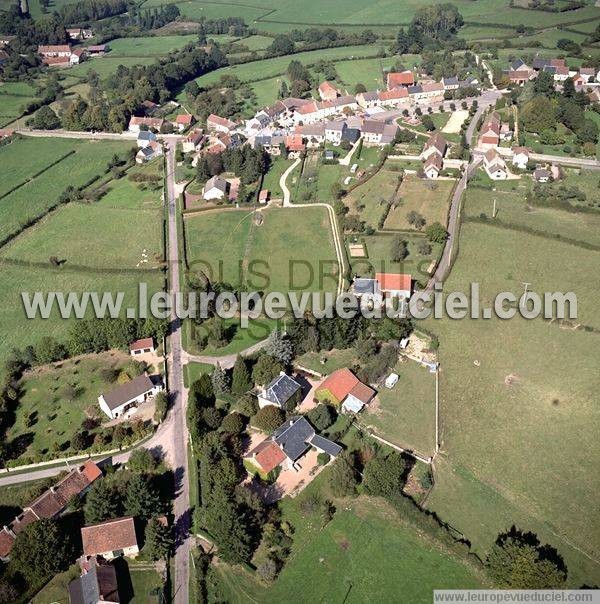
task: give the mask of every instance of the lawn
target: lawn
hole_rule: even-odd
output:
[[[359,418],[361,422],[373,428],[376,434],[397,445],[429,457],[435,452],[435,375],[416,362],[404,357],[404,362],[398,363],[394,370],[399,376],[399,382],[390,390],[383,386],[379,389],[377,398],[368,405],[366,411]]]
[[[170,52],[181,48],[190,42],[197,42],[197,35],[167,35],[165,36],[156,36],[125,38],[118,38],[110,41],[109,44],[110,51],[102,60],[106,58],[133,57],[140,57],[144,58],[152,56],[159,57],[167,55]]]
[[[81,78],[86,78],[89,71],[95,71],[101,78],[105,78],[115,73],[120,65],[127,67],[138,65],[152,65],[156,60],[157,56],[121,57],[111,57],[110,53],[102,57],[91,58],[69,69],[68,75]]]
[[[57,604],[69,601],[68,592],[68,586],[70,582],[78,578],[81,573],[79,566],[76,563],[67,570],[53,577],[44,587],[32,600],[32,604]]]
[[[184,384],[186,388],[188,388],[204,374],[211,374],[215,366],[203,363],[191,362],[184,365]]]
[[[558,549],[565,558],[572,586],[599,583],[600,567],[589,559],[597,559],[600,548],[599,511],[595,503],[599,482],[596,470],[600,461],[597,434],[599,423],[597,409],[598,376],[595,334],[561,327],[539,320],[452,320],[427,321],[426,326],[440,338],[441,386],[441,428],[442,454],[437,465],[436,485],[427,506],[467,536],[481,556],[489,550],[498,533],[517,523],[522,529],[533,530]],[[471,282],[480,283],[482,304],[489,305],[493,295],[506,290],[521,294],[524,281],[535,291],[574,291],[578,298],[578,323],[600,329],[600,317],[597,310],[597,283],[590,279],[589,268],[600,263],[600,253],[525,233],[466,223],[462,225],[459,256],[444,290],[465,292]]]
[[[253,51],[263,50],[271,45],[273,41],[273,38],[265,36],[259,35],[253,35],[246,38],[242,38],[237,41],[234,46],[246,47],[248,50]]]
[[[270,191],[270,198],[282,198],[283,195],[279,184],[280,178],[285,171],[291,164],[291,162],[282,157],[273,157],[271,160],[271,165],[268,172],[265,174],[262,185],[262,188]]]
[[[335,291],[337,279],[327,275],[336,264],[335,255],[328,216],[324,208],[301,208],[291,209],[271,208],[262,211],[263,223],[256,225],[256,214],[246,210],[202,213],[185,217],[187,260],[191,271],[201,270],[212,276],[212,280],[229,282],[235,287],[242,285],[250,289],[285,292],[290,291]],[[320,275],[324,275],[321,284]]]
[[[23,106],[36,98],[36,91],[31,85],[25,82],[6,82],[0,84],[0,128],[21,115]]]
[[[247,104],[245,110],[249,115],[253,115],[259,108],[272,104],[278,99],[281,83],[285,80],[289,87],[289,82],[286,76],[280,75],[278,76],[249,83],[257,99],[251,102],[247,100]]]
[[[403,233],[397,235],[407,243],[408,255],[401,263],[391,261],[391,249],[393,240],[395,236],[388,233],[369,236],[358,236],[358,241],[363,243],[366,248],[367,258],[350,258],[351,269],[353,274],[362,276],[373,275],[377,272],[408,273],[412,275],[414,279],[420,282],[426,282],[429,276],[428,270],[433,260],[439,255],[441,248],[440,244],[433,245],[430,254],[420,254],[419,245],[427,240],[422,236]]]
[[[405,175],[399,193],[401,201],[397,207],[391,209],[384,224],[385,229],[413,229],[406,218],[411,211],[419,212],[425,219],[427,225],[438,222],[445,226],[447,222],[447,216],[450,200],[450,196],[456,181],[450,180],[438,180],[434,182],[411,175]]]
[[[159,574],[154,569],[149,569],[145,566],[138,566],[134,561],[128,561],[129,574],[131,581],[133,596],[129,601],[129,604],[146,604],[149,602],[160,601],[157,595],[158,591],[163,587],[163,581]]]
[[[21,456],[44,455],[59,446],[59,451],[68,451],[70,441],[74,434],[81,430],[81,424],[86,417],[100,416],[97,398],[102,392],[116,386],[105,380],[100,370],[106,367],[120,368],[128,362],[130,357],[124,353],[114,351],[92,356],[64,361],[53,367],[39,367],[25,374],[22,381],[23,394],[15,413],[16,419],[13,425],[7,430],[6,440],[16,447]]]
[[[358,362],[354,348],[348,349],[317,352],[309,352],[304,354],[296,359],[296,363],[301,366],[321,374],[327,375],[341,368],[347,367],[351,367]]]
[[[16,175],[9,177],[3,185],[6,191],[20,184],[20,187],[1,199],[0,208],[0,239],[17,231],[23,223],[40,215],[57,202],[59,197],[68,186],[78,187],[86,184],[94,177],[104,175],[109,160],[116,154],[124,156],[131,147],[131,143],[100,141],[67,141],[51,138],[37,138],[17,141],[0,149],[0,164],[7,165],[23,164],[16,171]],[[32,176],[54,162],[58,162],[31,181]],[[46,158],[46,162],[35,158],[35,154]],[[68,155],[70,149],[75,152]]]

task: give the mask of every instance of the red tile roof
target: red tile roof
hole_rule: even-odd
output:
[[[152,337],[148,337],[150,338],[146,338],[140,339],[135,341],[130,344],[130,351],[140,350],[147,348],[154,348],[154,341]]]
[[[193,117],[191,114],[180,114],[176,116],[176,123],[178,124],[185,125],[189,125],[192,123]]]
[[[375,278],[379,283],[382,291],[395,291],[404,290],[411,291],[412,278],[410,274],[376,273]]]
[[[255,447],[247,456],[254,459],[265,473],[269,473],[278,466],[286,459],[286,455],[276,442],[269,439],[267,439]]]
[[[83,546],[83,551],[85,556],[90,556],[137,546],[137,540],[134,521],[133,517],[124,517],[81,528],[81,534]]]
[[[322,382],[318,389],[319,390],[323,389],[328,391],[340,402],[344,400],[356,385],[360,383],[357,377],[347,368],[343,368],[333,372]]]
[[[402,72],[392,72],[387,74],[387,86],[389,90],[396,87],[403,86],[413,85],[415,81],[413,72],[409,70],[406,70]]]
[[[11,550],[14,543],[15,539],[8,531],[5,527],[0,532],[0,558],[6,558],[9,554]]]
[[[226,118],[224,118],[215,114],[210,114],[207,119],[207,124],[210,123],[216,124],[223,127],[230,129],[235,129],[236,123]]]
[[[38,518],[52,518],[57,515],[63,510],[67,503],[67,501],[53,489],[49,489],[28,506]]]
[[[298,134],[293,134],[285,137],[285,144],[287,148],[291,151],[304,151],[305,147],[302,136]]]
[[[375,392],[373,389],[359,381],[352,389],[350,392],[350,394],[365,404],[369,402],[375,394]]]
[[[27,526],[33,522],[37,521],[39,518],[30,509],[26,509],[22,514],[15,518],[9,527],[11,531],[17,535]]]
[[[96,480],[102,476],[102,472],[98,466],[91,460],[87,460],[80,470],[81,472],[86,478],[89,484],[92,484]]]
[[[391,90],[383,91],[379,92],[378,95],[379,100],[383,101],[387,101],[392,100],[403,98],[408,98],[409,94],[407,88],[403,87],[404,88],[399,88]]]

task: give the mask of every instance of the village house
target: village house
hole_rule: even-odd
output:
[[[406,70],[401,72],[391,72],[387,74],[387,86],[388,90],[404,86],[410,86],[414,85],[415,81],[414,75],[411,70]]]
[[[510,128],[509,122],[505,122],[501,124],[499,135],[501,140],[506,141],[511,141],[513,136],[513,132]]]
[[[128,130],[134,133],[138,133],[144,129],[150,129],[156,131],[160,131],[161,128],[164,122],[165,121],[161,118],[144,117],[132,116],[129,121]]]
[[[392,90],[382,91],[377,94],[378,106],[384,105],[385,106],[396,107],[407,104],[410,100],[408,89],[405,87],[397,88]]]
[[[228,133],[235,129],[237,125],[236,123],[226,118],[221,117],[215,114],[212,114],[208,116],[206,123],[208,131],[215,131],[219,132]]]
[[[550,181],[551,176],[551,172],[547,169],[538,167],[533,173],[533,179],[537,182],[542,183],[546,183]]]
[[[394,141],[398,128],[396,124],[386,124],[385,122],[374,120],[365,120],[362,129],[365,144],[372,144],[383,145],[392,143]]]
[[[437,179],[439,176],[443,168],[443,160],[441,156],[436,153],[432,153],[425,161],[423,167],[423,173],[427,179]]]
[[[68,586],[69,600],[69,604],[119,604],[121,600],[118,587],[117,575],[115,567],[109,562],[100,557],[93,556],[88,561],[83,564],[82,572],[82,576],[70,582]]]
[[[282,152],[282,144],[284,147],[285,140],[283,135],[270,135],[266,134],[257,136],[254,139],[253,148],[262,147],[266,153],[272,156],[280,156]]]
[[[528,148],[524,147],[515,147],[512,149],[513,155],[512,160],[512,164],[518,168],[523,170],[526,169],[529,160],[530,152]]]
[[[285,146],[288,151],[290,158],[298,157],[305,149],[305,145],[302,136],[299,134],[292,134],[285,137]]]
[[[447,149],[447,142],[443,136],[439,133],[435,133],[428,138],[424,145],[423,151],[421,153],[421,159],[424,161],[434,154],[439,156],[442,158],[444,157]]]
[[[185,131],[188,128],[194,123],[194,119],[193,115],[189,114],[178,114],[173,124],[174,126],[180,133]]]
[[[154,338],[150,337],[137,340],[131,343],[129,348],[131,356],[137,356],[142,354],[153,353],[155,352],[155,347]]]
[[[133,517],[123,517],[92,525],[81,527],[81,534],[84,557],[100,556],[108,561],[118,557],[125,556],[134,558],[138,555],[139,549]]]
[[[508,171],[504,160],[495,149],[492,148],[487,150],[484,156],[484,168],[488,176],[493,180],[505,180],[508,176]]]
[[[325,123],[325,139],[330,142],[334,144],[340,144],[343,138],[344,131],[346,130],[347,126],[345,121],[337,120],[336,120]]]
[[[373,92],[361,92],[356,95],[356,99],[360,107],[366,109],[378,107],[380,104],[379,94],[377,90]]]
[[[227,180],[224,179],[217,175],[215,175],[206,182],[203,188],[203,198],[206,200],[223,200],[228,194],[230,186]]]
[[[509,80],[513,84],[521,85],[535,78],[537,75],[536,71],[527,65],[520,59],[516,59],[511,64],[508,70],[505,70],[503,73]]]
[[[258,395],[258,403],[260,408],[271,405],[278,407],[285,411],[292,411],[300,401],[301,393],[301,385],[295,380],[284,372],[282,372],[260,391]]]
[[[370,402],[375,395],[375,391],[371,388],[363,383],[347,368],[342,368],[331,373],[320,385],[316,390],[315,397],[322,402],[327,402],[341,408],[343,412],[347,412],[358,413]]]
[[[268,202],[269,198],[269,190],[265,189],[261,189],[259,193],[258,200],[260,204],[265,204]]]
[[[72,50],[70,45],[40,45],[38,48],[38,53],[42,58],[43,63],[48,66],[65,67],[71,65]],[[79,61],[79,57],[78,57],[72,61]]]
[[[90,57],[101,56],[108,52],[109,48],[107,44],[101,44],[99,45],[91,45],[86,47],[87,50]]]
[[[81,40],[88,39],[93,37],[93,33],[91,29],[87,28],[67,28],[66,31],[70,39],[75,40]]]
[[[149,130],[143,130],[139,132],[137,139],[137,144],[138,148],[144,148],[148,146],[152,143],[156,143],[158,139],[156,133]]]
[[[308,124],[295,127],[295,133],[301,135],[305,141],[308,148],[313,148],[318,147],[325,142],[326,136],[326,128],[324,123],[316,123],[314,124]]]
[[[141,404],[164,389],[158,376],[154,382],[148,375],[143,374],[121,385],[105,394],[101,394],[98,398],[99,405],[101,409],[111,420],[121,416],[129,410],[137,408]]]
[[[494,110],[486,120],[481,129],[478,142],[478,146],[484,149],[489,149],[497,147],[500,141],[500,132],[501,122],[499,114]]]
[[[416,84],[418,85],[413,85],[408,87],[407,89],[409,94],[410,99],[414,102],[415,102],[419,100],[423,97],[423,89],[421,84]]]
[[[369,278],[362,278],[359,277],[355,278],[351,287],[351,291],[361,304],[365,303],[374,307],[379,307],[383,302],[383,296],[379,288],[379,284],[375,279]]]
[[[336,457],[342,451],[342,447],[332,441],[317,434],[315,430],[304,416],[297,416],[289,419],[277,429],[274,433],[251,450],[244,458],[244,462],[259,471],[264,477],[278,467],[284,470],[299,471],[302,467],[302,458],[312,448],[321,453],[326,453],[332,457]]]
[[[379,283],[380,290],[385,298],[387,297],[398,298],[410,298],[412,291],[412,276],[408,274],[376,273],[375,278]]]
[[[445,91],[444,85],[440,82],[433,82],[429,83],[423,83],[420,98],[424,99],[433,100],[437,99],[439,100],[443,100],[444,91]]]
[[[198,128],[191,131],[182,142],[182,149],[184,153],[192,152],[200,150],[205,139],[203,130]]]
[[[136,163],[141,164],[148,162],[162,155],[163,154],[163,150],[162,146],[159,142],[151,140],[141,148],[137,153],[135,157]],[[139,145],[139,139],[138,142]]]
[[[340,91],[328,81],[325,81],[319,85],[318,90],[321,100],[326,101],[332,101],[341,95]]]
[[[17,37],[16,35],[2,34],[0,34],[0,47],[8,47]]]
[[[457,90],[460,86],[459,82],[458,77],[454,76],[453,77],[443,78],[442,79],[442,84],[444,88],[444,90]]]
[[[16,537],[27,525],[41,519],[55,518],[61,514],[75,497],[81,497],[91,488],[92,484],[102,476],[102,472],[94,461],[90,460],[70,471],[62,480],[46,491],[30,504],[23,509],[22,513],[17,516],[10,525],[4,526],[0,532],[0,560],[8,560]]]

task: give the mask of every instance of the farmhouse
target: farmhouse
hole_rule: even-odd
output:
[[[107,560],[111,560],[119,556],[136,557],[139,552],[139,548],[135,528],[134,517],[122,517],[93,525],[82,527],[81,532],[84,557],[100,556]]]
[[[70,45],[39,45],[38,48],[38,54],[44,58],[53,57],[62,57],[67,59],[71,56],[72,52]]]
[[[70,604],[119,604],[121,600],[119,594],[116,570],[112,564],[102,559],[94,556],[84,565],[82,576],[69,583],[68,588]]]
[[[187,152],[198,151],[201,147],[204,140],[204,134],[202,129],[195,129],[190,132],[182,142],[182,148],[183,152]]]
[[[408,274],[376,273],[375,278],[379,283],[380,290],[385,297],[391,297],[410,298],[412,290],[412,276]]]
[[[289,153],[292,154],[292,158],[305,150],[305,145],[302,136],[298,134],[292,134],[285,137],[285,145]]]
[[[375,306],[380,306],[384,300],[380,290],[378,281],[374,279],[358,277],[354,279],[351,290],[355,297],[362,303],[363,301],[371,304]]]
[[[364,92],[356,95],[356,99],[360,107],[367,109],[370,108],[377,107],[380,105],[379,92]]]
[[[163,389],[162,385],[158,379],[156,383],[152,381],[148,375],[143,374],[105,394],[101,394],[98,398],[100,408],[111,420],[121,416],[130,409],[134,409],[140,404],[144,403],[148,398],[154,396]]]
[[[155,353],[155,347],[154,340],[152,337],[140,339],[135,341],[130,344],[130,355],[135,356],[147,353]]]
[[[108,45],[106,44],[102,44],[98,45],[91,45],[87,47],[86,47],[88,52],[91,57],[104,55],[109,49]]]
[[[403,87],[385,91],[382,91],[377,94],[378,104],[379,105],[393,106],[394,107],[405,104],[409,99],[409,93],[407,87]]]
[[[316,390],[315,396],[319,401],[332,403],[337,406],[341,405],[341,409],[345,412],[352,412],[357,413],[361,411],[366,404],[368,404],[375,395],[375,391],[368,386],[364,384],[347,368],[343,368],[334,372],[327,377]]]
[[[484,155],[484,168],[489,177],[493,180],[504,180],[508,178],[508,173],[504,159],[501,157],[495,149],[489,149]]]
[[[75,40],[81,40],[88,39],[93,37],[93,33],[91,29],[87,28],[67,28],[66,31],[70,39]]]
[[[295,133],[300,134],[305,140],[308,147],[317,147],[325,141],[326,135],[326,128],[324,124],[320,123],[313,124],[308,124],[295,127]]]
[[[388,90],[404,86],[410,86],[414,85],[415,81],[414,75],[411,70],[406,70],[401,72],[391,72],[387,74],[387,86]]]
[[[385,122],[373,120],[365,120],[363,124],[362,131],[365,143],[382,145],[389,144],[394,140],[398,128],[396,124],[386,124]]]
[[[261,442],[244,457],[244,461],[251,465],[264,475],[279,467],[285,470],[297,471],[301,469],[301,458],[313,447],[319,452],[324,452],[335,458],[343,448],[330,440],[316,434],[315,430],[304,416],[297,416],[289,419],[276,430],[273,435]]]
[[[318,90],[321,100],[326,101],[331,101],[335,100],[338,96],[342,96],[338,89],[329,82],[325,81],[319,85]]]
[[[326,122],[325,129],[325,138],[326,140],[335,144],[339,144],[347,127],[346,122],[339,120],[334,121]]]
[[[102,472],[94,462],[90,460],[84,464],[71,471],[59,482],[41,495],[34,501],[24,508],[23,512],[17,516],[9,526],[5,526],[0,532],[0,559],[7,560],[17,535],[29,524],[38,520],[57,517],[65,510],[74,497],[80,497],[87,492],[93,483],[102,476]]]
[[[156,143],[157,141],[157,137],[155,133],[151,131],[147,130],[143,130],[139,132],[137,139],[137,146],[140,148],[144,148],[148,146],[153,142]]]
[[[150,161],[155,158],[163,154],[162,146],[160,143],[150,140],[146,145],[141,148],[136,155],[136,163],[141,164]],[[142,131],[140,134],[144,133]]]
[[[537,168],[533,173],[533,177],[535,181],[542,183],[546,183],[550,181],[551,175],[550,171],[544,168]]]
[[[301,386],[297,381],[283,372],[281,372],[279,376],[275,377],[258,395],[258,403],[260,408],[270,405],[278,407],[286,411],[291,411],[298,404],[301,394]]]
[[[236,128],[236,123],[226,118],[221,117],[215,114],[208,115],[207,122],[206,122],[208,130],[221,132],[228,133]]]
[[[212,176],[206,183],[203,189],[203,198],[206,200],[223,199],[228,194],[229,188],[229,183],[224,179],[218,176]]]

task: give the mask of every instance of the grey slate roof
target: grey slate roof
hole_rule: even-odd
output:
[[[140,131],[138,135],[138,140],[155,141],[157,140],[157,137],[155,133],[150,131]]]
[[[71,582],[68,587],[70,602],[72,604],[96,604],[100,601],[120,602],[115,566],[108,564],[98,565],[94,562],[87,573],[79,578]]]
[[[112,410],[145,393],[151,391],[154,386],[152,380],[145,374],[137,377],[130,381],[103,395],[107,406]]]
[[[267,385],[263,394],[263,397],[278,406],[283,407],[285,404],[301,387],[293,378],[285,374],[276,377]]]
[[[360,294],[373,294],[375,290],[375,280],[366,278],[356,278],[353,283],[353,288],[355,293]]]
[[[342,447],[336,443],[330,440],[319,435],[315,434],[311,440],[311,444],[317,448],[327,453],[333,457],[335,457],[342,451]]]
[[[343,131],[342,136],[342,140],[347,140],[353,143],[357,141],[360,137],[360,130],[356,128],[347,128]]]
[[[532,65],[534,69],[541,69],[545,66],[551,64],[550,59],[540,58],[535,58]]]
[[[315,434],[315,430],[303,416],[297,416],[287,421],[274,432],[273,439],[281,448],[291,461],[295,461],[303,455],[310,447],[309,443]]]
[[[223,179],[218,176],[213,176],[207,181],[203,190],[207,191],[214,187],[225,193],[227,192],[227,181]]]
[[[459,84],[458,77],[454,76],[452,77],[444,78],[442,79],[442,83],[446,86],[454,85],[458,85]]]
[[[524,61],[522,59],[518,58],[519,59],[516,59],[511,63],[510,68],[514,71],[518,70],[524,65],[525,65]]]
[[[409,94],[413,94],[422,93],[423,91],[422,86],[420,85],[412,85],[414,86],[409,86],[408,89]]]
[[[546,65],[543,67],[543,71],[548,72],[552,74],[555,74],[556,72],[556,67],[551,65]]]
[[[346,123],[345,122],[340,120],[341,121],[332,121],[328,122],[325,126],[325,130],[328,131],[335,131],[335,132],[339,131],[343,132],[346,127]]]

